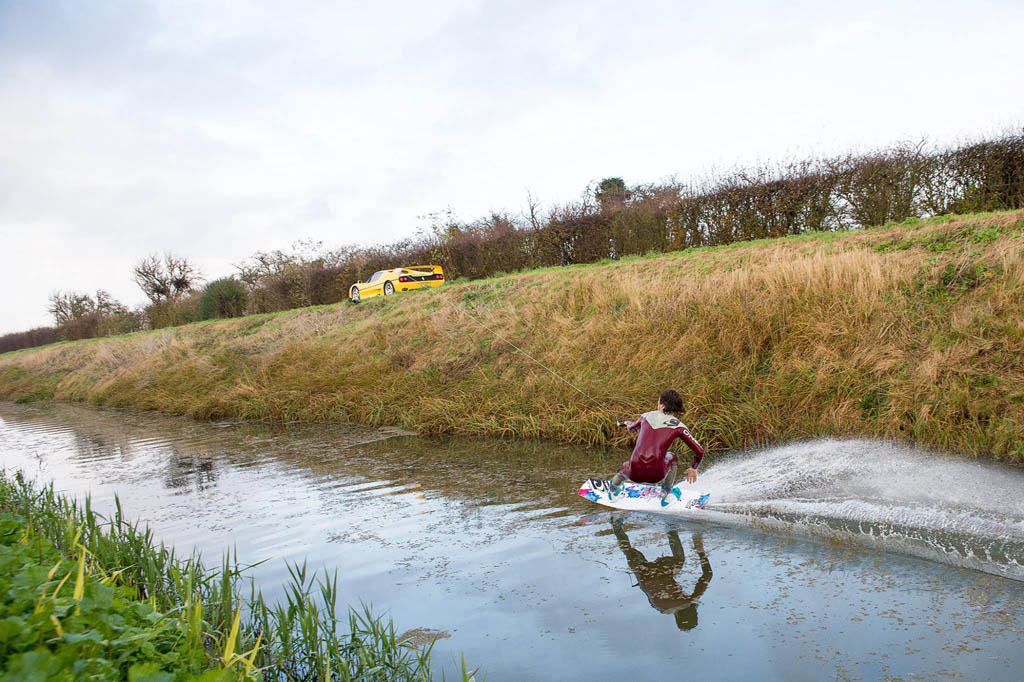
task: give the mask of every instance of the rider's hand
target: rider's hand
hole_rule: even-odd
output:
[[[697,469],[691,467],[686,470],[684,474],[686,479],[688,483],[692,484],[696,482],[698,475]]]

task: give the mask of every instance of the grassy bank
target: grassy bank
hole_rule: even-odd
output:
[[[0,476],[0,639],[0,678],[15,680],[128,680],[132,682],[225,682],[239,680],[358,680],[363,681],[430,680],[429,650],[401,643],[390,624],[366,611],[337,614],[337,582],[308,575],[305,568],[294,568],[284,604],[268,605],[257,590],[244,591],[238,566],[227,558],[218,571],[207,571],[196,559],[182,560],[162,546],[155,546],[149,531],[127,522],[119,512],[109,520],[48,490],[35,490],[21,479]]]
[[[368,301],[358,306],[340,304],[21,351],[0,356],[0,398],[12,400],[61,399],[158,410],[197,417],[353,421],[398,425],[431,432],[542,437],[589,443],[624,442],[611,417],[482,329],[466,310],[624,416],[650,408],[660,388],[677,387],[687,400],[686,418],[700,439],[719,449],[826,435],[873,436],[1024,462],[1024,219],[1020,211],[917,221],[853,232],[812,234],[581,266],[537,270]]]

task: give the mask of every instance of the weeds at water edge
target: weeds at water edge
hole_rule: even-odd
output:
[[[335,682],[428,682],[434,678],[430,665],[431,645],[417,647],[398,638],[392,621],[373,614],[371,607],[364,604],[339,618],[337,574],[319,576],[304,565],[289,565],[290,580],[282,600],[269,604],[250,579],[248,599],[242,596],[244,566],[229,551],[217,571],[205,568],[198,555],[182,559],[173,550],[155,542],[151,529],[125,519],[119,500],[110,519],[93,510],[89,497],[82,504],[55,493],[53,486],[37,489],[18,472],[12,477],[0,471],[0,513],[18,514],[25,522],[24,537],[51,544],[72,568],[67,575],[77,593],[89,581],[116,586],[166,619],[172,615],[181,634],[177,644],[185,660],[205,660],[209,669],[224,672],[217,680],[271,680],[282,682],[330,681]],[[467,670],[463,661],[460,680],[475,680],[475,671]],[[60,636],[47,640],[52,649],[62,646]],[[106,642],[106,652],[116,648],[117,642]]]

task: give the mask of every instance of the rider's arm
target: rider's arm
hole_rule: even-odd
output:
[[[622,423],[629,431],[638,431],[641,425],[642,417],[634,421],[628,421]]]
[[[697,469],[701,462],[705,452],[704,448],[697,442],[689,430],[684,426],[677,428],[677,437],[683,440],[686,444],[694,453],[692,467],[693,469]]]

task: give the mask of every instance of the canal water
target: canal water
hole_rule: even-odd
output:
[[[250,571],[269,598],[286,582],[288,560],[338,573],[343,599],[392,615],[398,630],[426,629],[436,634],[434,665],[451,676],[462,654],[492,682],[515,680],[707,679],[809,680],[1020,680],[1024,659],[1024,470],[874,442],[825,440],[707,458],[698,487],[713,494],[705,514],[688,518],[611,513],[575,494],[587,477],[612,473],[627,454],[547,443],[423,437],[396,430],[342,425],[203,423],[160,415],[68,405],[0,405],[0,463],[9,474],[16,470],[78,498],[90,494],[97,510],[111,509],[117,494],[127,514],[149,524],[157,537],[185,554],[197,549],[211,563],[232,547],[243,563],[263,562]]]

